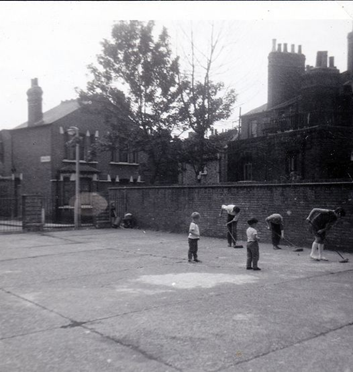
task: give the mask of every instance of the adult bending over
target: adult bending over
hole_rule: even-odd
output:
[[[342,208],[336,208],[335,210],[327,209],[314,208],[309,214],[306,220],[311,226],[315,239],[312,245],[312,249],[310,255],[311,258],[318,261],[322,260],[327,262],[327,258],[323,257],[324,243],[326,236],[327,231],[336,223],[339,218],[345,216],[345,210]]]
[[[222,216],[224,210],[225,211],[227,212],[227,227],[228,231],[227,233],[228,247],[231,247],[233,243],[234,248],[241,248],[244,246],[238,246],[236,245],[237,235],[237,225],[240,214],[240,208],[237,206],[232,204],[230,205],[223,205],[221,206],[221,210],[219,216]]]
[[[271,232],[271,236],[273,248],[274,250],[281,249],[279,245],[281,238],[284,238],[284,233],[283,218],[280,214],[276,213],[274,213],[267,217],[265,220],[267,224],[267,228],[272,231]]]

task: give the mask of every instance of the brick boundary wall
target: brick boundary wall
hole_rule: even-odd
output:
[[[256,217],[260,221],[257,227],[262,242],[271,243],[270,233],[266,227],[265,218],[272,213],[279,213],[284,217],[285,233],[285,238],[295,246],[310,248],[313,240],[305,219],[312,208],[335,208],[340,205],[345,208],[347,215],[338,221],[328,234],[328,240],[324,248],[353,252],[353,183],[346,182],[332,183],[260,184],[186,186],[138,187],[110,188],[109,193],[110,200],[124,200],[124,210],[132,213],[137,219],[139,228],[166,231],[187,234],[191,212],[198,211],[201,215],[200,227],[202,236],[226,238],[226,213],[219,217],[220,208],[222,204],[237,204],[241,209],[241,217],[238,224],[238,240],[246,241],[247,220],[252,217]],[[281,242],[285,245],[290,245],[285,241]]]
[[[22,226],[24,231],[42,231],[44,226],[42,219],[42,214],[43,200],[42,196],[38,195],[22,195]]]

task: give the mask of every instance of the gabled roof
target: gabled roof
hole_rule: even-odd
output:
[[[245,116],[257,114],[267,111],[270,111],[278,109],[284,108],[291,105],[296,102],[300,99],[300,96],[296,96],[296,97],[290,99],[277,105],[272,107],[269,109],[267,109],[268,104],[265,104],[254,109],[243,115],[241,116]]]
[[[39,123],[35,125],[42,125],[51,124],[66,116],[80,108],[79,104],[77,100],[73,99],[74,100],[70,100],[62,101],[61,104],[43,113],[43,120]],[[26,122],[14,128],[15,129],[19,129],[28,127],[28,122]]]
[[[238,131],[235,129],[230,129],[226,131],[218,134],[218,136],[225,145],[229,142],[231,142],[237,139],[238,137]]]
[[[279,109],[282,108],[292,105],[292,104],[297,102],[298,101],[300,97],[298,96],[296,97],[295,97],[291,99],[281,103],[282,104],[279,104],[271,108],[271,110]]]
[[[267,104],[268,103],[264,104],[250,111],[243,115],[241,116],[244,116],[256,114],[263,112],[267,110]]]

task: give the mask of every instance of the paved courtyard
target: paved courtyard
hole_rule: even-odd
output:
[[[338,263],[342,259],[334,252],[325,252],[329,262],[316,262],[309,259],[309,248],[304,246],[304,252],[293,252],[293,248],[284,246],[282,251],[274,251],[269,244],[260,244],[260,272],[245,270],[246,249],[227,248],[226,239],[202,238],[199,244],[199,256],[201,263],[187,263],[187,236],[151,231],[120,229],[87,230],[1,235],[0,264],[0,372],[68,372],[143,371],[147,372],[198,371],[264,371],[353,372],[353,255],[343,254],[349,259],[349,263]]]

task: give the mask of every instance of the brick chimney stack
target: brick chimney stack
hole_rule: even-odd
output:
[[[334,62],[334,58],[335,57],[331,56],[329,58],[329,67],[331,68],[335,68]]]
[[[42,105],[42,96],[43,92],[42,90],[38,85],[38,80],[38,78],[31,79],[31,88],[27,91],[28,101],[28,126],[33,126],[40,123],[41,122],[43,118]]]
[[[347,37],[348,41],[347,46],[348,52],[347,67],[347,68],[352,78],[353,74],[353,31],[349,33],[348,33]]]
[[[319,51],[317,52],[316,63],[316,67],[320,68],[321,67],[327,68],[328,51]]]
[[[295,53],[294,45],[291,46],[291,51],[289,52],[287,43],[283,43],[283,50],[282,47],[282,43],[277,43],[277,51],[276,48],[276,44],[273,40],[272,50],[269,54],[268,59],[268,94],[267,109],[271,109],[273,107],[297,96],[299,93],[301,85],[301,78],[305,71],[305,55],[301,53],[301,46],[298,47],[298,53]]]

